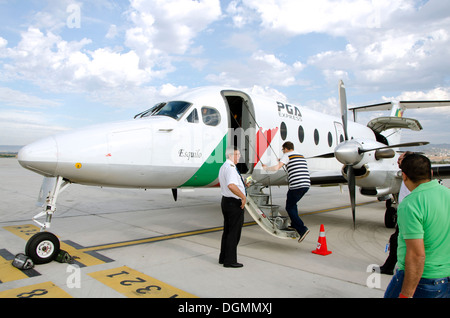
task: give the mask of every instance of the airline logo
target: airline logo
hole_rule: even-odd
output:
[[[302,116],[301,112],[298,107],[289,104],[285,104],[280,102],[277,102],[279,116],[283,118],[288,118],[293,119],[298,121],[302,121]]]

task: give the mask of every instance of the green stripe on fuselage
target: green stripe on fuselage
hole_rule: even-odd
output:
[[[227,144],[227,136],[225,135],[221,142],[218,145],[196,173],[185,183],[180,187],[199,187],[208,185],[218,178],[218,174],[221,167],[225,161],[225,155]]]

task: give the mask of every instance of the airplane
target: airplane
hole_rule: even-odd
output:
[[[173,99],[159,103],[128,120],[91,126],[43,138],[23,147],[18,153],[18,161],[25,168],[44,176],[38,202],[44,209],[32,218],[42,229],[27,242],[25,252],[37,264],[47,263],[54,259],[59,251],[59,239],[49,231],[52,217],[55,212],[58,195],[73,183],[91,186],[148,189],[163,188],[172,189],[173,196],[177,201],[177,190],[185,188],[219,187],[218,172],[225,159],[225,151],[228,146],[235,145],[241,150],[242,157],[238,167],[245,178],[251,177],[256,194],[262,193],[263,188],[278,185],[287,185],[286,171],[266,172],[261,164],[272,165],[278,162],[282,144],[286,141],[293,142],[296,150],[302,153],[307,159],[312,185],[329,185],[348,184],[354,225],[355,221],[355,187],[360,187],[361,194],[385,199],[390,195],[398,194],[401,182],[397,160],[399,147],[424,145],[428,142],[400,144],[401,129],[422,130],[418,120],[402,117],[405,103],[390,103],[374,105],[375,110],[392,108],[391,116],[373,119],[367,126],[348,120],[345,84],[339,81],[339,95],[341,118],[317,112],[307,108],[258,96],[244,90],[222,87],[203,87],[190,90]],[[269,233],[280,238],[295,238],[297,234],[283,229],[278,217],[268,217],[254,199],[249,199],[246,208],[259,225]],[[450,101],[439,101],[419,106],[450,106]],[[371,110],[366,107],[351,109],[355,114],[360,110]],[[443,174],[450,174],[448,167],[444,167]]]

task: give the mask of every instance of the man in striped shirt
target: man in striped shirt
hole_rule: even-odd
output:
[[[284,155],[282,157],[277,165],[270,167],[263,165],[261,166],[267,171],[276,171],[280,169],[284,166],[286,166],[289,184],[289,189],[287,193],[286,210],[291,220],[291,226],[299,233],[300,237],[298,241],[302,242],[310,230],[305,226],[298,213],[297,204],[310,188],[310,175],[308,170],[307,163],[304,156],[295,152],[293,143],[288,141],[283,144],[282,149]]]

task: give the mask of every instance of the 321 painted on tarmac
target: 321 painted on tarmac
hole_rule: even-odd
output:
[[[198,297],[174,287],[126,266],[105,270],[88,274],[92,277],[129,298],[196,298]]]

